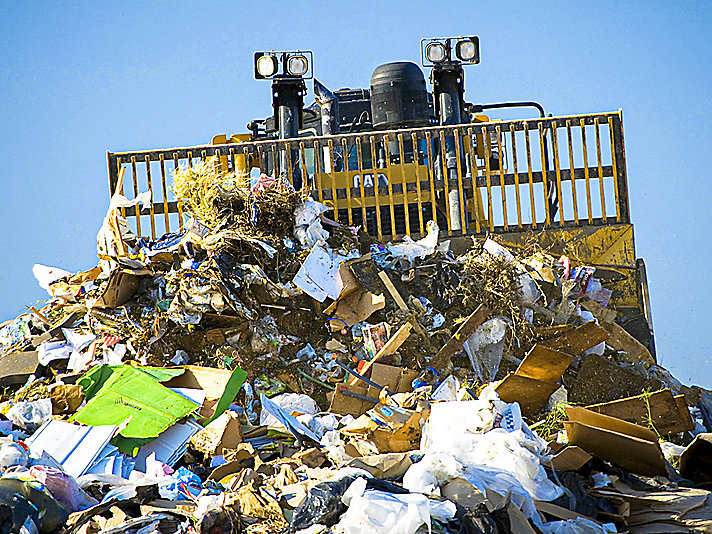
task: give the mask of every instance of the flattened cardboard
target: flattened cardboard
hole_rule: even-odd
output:
[[[352,459],[346,466],[351,467],[359,468],[365,470],[375,477],[380,478],[396,478],[402,476],[413,463],[409,453],[405,452],[399,453],[390,453],[360,457]]]
[[[344,383],[337,385],[335,390],[331,396],[331,403],[328,411],[342,415],[348,415],[359,416],[376,404],[375,402],[372,403],[365,400],[347,395],[345,392],[366,396],[367,388],[358,384],[352,385]]]
[[[546,340],[543,344],[552,349],[558,350],[576,356],[589,349],[608,339],[609,335],[604,329],[597,325],[593,320],[583,325],[554,338]]]
[[[231,376],[231,371],[229,370],[189,365],[177,368],[184,369],[184,373],[171,379],[162,384],[169,388],[180,388],[201,389],[206,393],[206,398],[213,399],[220,399]]]
[[[100,297],[94,302],[93,307],[104,308],[114,308],[122,305],[128,302],[135,294],[138,291],[140,276],[135,274],[129,273],[120,269],[115,269],[110,275],[105,288]]]
[[[0,386],[4,387],[24,384],[30,376],[36,373],[40,365],[38,359],[38,355],[37,351],[26,351],[24,352],[19,352],[6,355],[0,358]]]
[[[558,383],[544,382],[516,374],[510,373],[497,385],[495,389],[501,400],[508,403],[519,402],[523,414],[528,417],[533,417],[545,406],[551,394],[559,388]]]
[[[588,452],[600,458],[613,462],[630,471],[648,476],[667,475],[665,461],[656,436],[651,430],[616,418],[600,414],[580,407],[565,406],[569,420],[564,425],[570,445],[576,445]]]
[[[550,464],[553,469],[560,471],[577,471],[593,457],[580,447],[573,445],[569,445],[562,448],[552,459]]]
[[[516,370],[515,374],[545,382],[557,382],[572,362],[573,356],[567,353],[552,349],[543,345],[536,344],[529,352]]]
[[[342,319],[349,327],[367,319],[374,312],[385,307],[385,298],[383,294],[375,294],[363,288],[351,270],[350,266],[352,262],[343,262],[338,270],[343,284],[343,288],[337,299],[324,312],[327,316]],[[342,322],[337,320],[330,320],[331,331],[341,330],[344,326]]]
[[[354,385],[346,384],[338,384],[332,396],[329,411],[343,415],[359,416],[374,406],[377,402],[371,402],[346,395],[345,391],[377,399],[381,391],[372,386],[364,386],[360,382]],[[374,363],[371,368],[371,380],[387,388],[391,393],[402,393],[412,391],[412,381],[418,376],[417,372],[412,370],[379,363]]]
[[[589,410],[640,425],[646,425],[649,417],[658,432],[663,435],[694,430],[694,425],[682,395],[683,409],[681,410],[678,401],[669,389],[663,389],[648,395],[640,395],[603,403],[587,406]]]

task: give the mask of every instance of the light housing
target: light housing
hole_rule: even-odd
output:
[[[425,49],[425,56],[427,60],[433,63],[439,63],[447,59],[447,54],[446,49],[443,43],[437,42],[432,42],[427,45]]]
[[[287,59],[287,67],[286,69],[289,74],[295,76],[302,76],[307,73],[309,65],[307,59],[304,55],[299,54],[293,55]]]
[[[273,76],[277,73],[278,67],[278,61],[277,57],[273,55],[266,54],[260,56],[255,63],[255,70],[257,74],[264,78],[269,78]]]
[[[476,64],[480,61],[479,38],[476,36],[461,36],[457,37],[437,38],[421,39],[421,64],[425,67],[443,66],[461,64]]]
[[[254,73],[255,79],[289,78],[292,79],[309,79],[313,77],[313,57],[311,51],[259,51],[254,53]]]
[[[455,50],[457,58],[468,63],[479,63],[479,39],[476,37],[467,38],[458,40],[456,44]]]

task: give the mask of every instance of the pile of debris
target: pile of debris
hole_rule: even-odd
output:
[[[286,182],[263,175],[247,188],[231,174],[219,174],[210,160],[175,173],[175,193],[190,216],[180,231],[152,240],[131,233],[125,214],[152,199],[146,193],[133,200],[115,194],[98,235],[99,266],[79,274],[36,264],[34,274],[52,298],[0,326],[0,470],[0,533],[265,533],[269,532],[514,533],[694,532],[712,530],[712,461],[712,397],[708,391],[683,386],[655,362],[646,346],[619,323],[614,292],[593,268],[530,245],[514,252],[490,238],[471,240],[466,250],[443,238],[432,220],[423,239],[381,244],[357,228],[340,225],[324,217],[329,208],[294,191]]]

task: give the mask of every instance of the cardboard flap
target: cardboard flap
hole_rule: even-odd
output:
[[[585,408],[566,405],[565,409],[568,417],[571,422],[575,422],[592,427],[596,427],[605,430],[637,438],[645,441],[652,442],[657,444],[657,436],[652,430],[623,420],[594,412]]]

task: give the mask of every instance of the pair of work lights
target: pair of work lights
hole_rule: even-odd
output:
[[[479,43],[479,38],[476,36],[468,37],[439,38],[423,39],[421,43],[422,62],[423,66],[435,66],[455,63],[476,64],[480,62]]]
[[[295,51],[291,52],[275,51],[267,52],[255,52],[254,57],[254,69],[256,79],[268,79],[276,77],[303,78],[307,79],[312,77],[311,67],[312,65],[312,53],[309,51]]]

